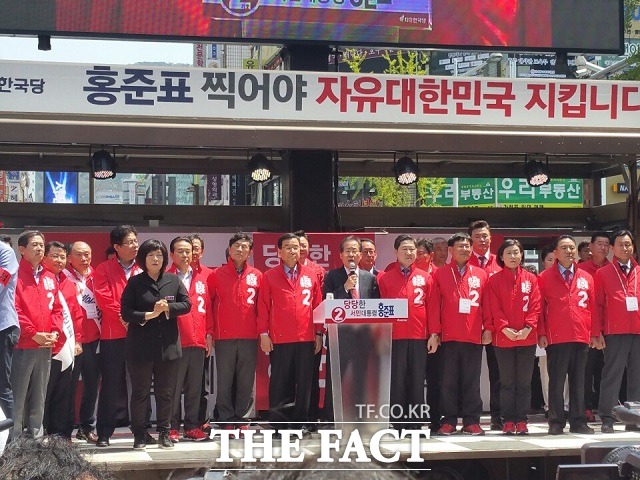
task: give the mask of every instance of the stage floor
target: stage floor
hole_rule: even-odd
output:
[[[499,432],[493,432],[488,429],[488,417],[482,419],[487,435],[476,437],[460,434],[444,437],[435,436],[420,441],[420,455],[425,461],[474,459],[511,458],[561,457],[580,456],[582,446],[587,443],[598,442],[623,442],[640,445],[640,432],[626,432],[623,425],[616,425],[614,434],[599,433],[600,423],[589,424],[597,431],[594,435],[571,434],[567,431],[564,435],[552,436],[547,434],[547,425],[542,415],[529,424],[530,434],[525,436],[507,436]],[[180,441],[171,451],[150,445],[143,451],[132,450],[133,438],[128,429],[119,429],[111,440],[111,447],[98,448],[91,444],[73,439],[90,461],[107,464],[114,471],[127,472],[159,470],[203,471],[203,469],[238,469],[267,467],[263,462],[250,463],[242,461],[244,440],[231,440],[229,454],[233,461],[229,463],[219,463],[221,447],[219,439],[204,442]],[[400,460],[405,460],[411,453],[410,439],[400,441],[383,441],[379,449],[384,456],[391,457],[393,453],[400,452]],[[300,442],[300,451],[307,459],[320,456],[320,435],[316,433]],[[280,440],[274,440],[273,456],[278,458],[280,454]],[[260,452],[254,448],[254,457],[260,457]]]

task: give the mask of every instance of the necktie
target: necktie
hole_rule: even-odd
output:
[[[407,279],[410,274],[410,269],[406,268],[402,268],[402,272],[403,274],[405,279]]]
[[[487,260],[485,256],[481,256],[477,259],[479,260],[479,264],[480,268],[484,268],[485,264]]]
[[[623,273],[626,275],[628,274],[628,265],[624,264],[620,264],[620,267]]]
[[[351,294],[351,298],[354,299],[359,299],[359,294],[357,288],[352,288],[350,292]]]
[[[569,285],[570,285],[572,278],[572,272],[569,270],[565,270],[563,273],[564,279],[568,286]]]
[[[291,283],[295,283],[295,282],[297,278],[296,272],[294,269],[290,269],[288,273],[288,276]]]

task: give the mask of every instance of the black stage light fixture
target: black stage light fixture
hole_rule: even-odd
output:
[[[270,179],[273,174],[273,165],[266,155],[261,152],[258,152],[250,158],[248,165],[250,175],[253,181],[261,183]]]
[[[404,186],[410,185],[414,183],[418,180],[418,158],[416,154],[416,161],[414,162],[410,157],[406,155],[396,161],[395,154],[394,155],[394,164],[393,169],[397,183]]]
[[[115,147],[113,147],[113,155],[104,149],[104,145],[100,150],[95,152],[91,157],[91,171],[94,179],[103,180],[117,177],[116,176],[116,172],[117,166],[115,152]]]
[[[51,49],[51,37],[48,35],[38,35],[38,50],[45,51],[50,51]]]
[[[550,170],[548,164],[548,155],[546,158],[546,164],[539,160],[525,157],[525,173],[528,184],[533,187],[539,187],[547,184],[550,182],[551,178]]]

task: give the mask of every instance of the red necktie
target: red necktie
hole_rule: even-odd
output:
[[[357,288],[354,288],[350,290],[351,294],[351,298],[354,299],[359,299],[359,294]]]
[[[572,273],[569,269],[565,270],[563,274],[566,284],[569,285],[571,284],[572,277]]]
[[[484,268],[486,260],[487,260],[485,256],[481,256],[477,259],[479,259],[479,264],[480,268]]]

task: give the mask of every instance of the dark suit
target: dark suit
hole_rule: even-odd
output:
[[[347,325],[339,326],[340,338],[340,369],[343,374],[351,364],[353,372],[353,392],[360,397],[355,399],[355,403],[363,403],[366,390],[367,365],[366,358],[362,355],[348,355],[348,353],[359,353],[369,351],[373,348],[369,328],[356,329]],[[325,298],[328,293],[332,293],[335,299],[347,299],[352,298],[351,292],[347,292],[344,287],[348,274],[344,266],[329,271],[325,278],[323,292]],[[358,269],[358,296],[363,299],[380,298],[379,288],[375,276],[366,270]],[[330,356],[327,349],[325,401],[323,410],[325,419],[333,420],[333,404],[331,379]]]
[[[328,293],[332,293],[335,299],[346,299],[351,298],[351,293],[344,290],[344,286],[348,276],[346,269],[343,266],[329,271],[325,278],[323,290],[323,298]],[[359,298],[379,298],[379,291],[376,278],[373,274],[359,268],[358,287]]]
[[[126,359],[132,385],[132,394],[130,403],[132,431],[136,437],[144,436],[146,430],[148,402],[153,377],[157,411],[157,423],[159,431],[169,431],[177,373],[177,360],[182,355],[177,323],[177,317],[190,311],[191,305],[188,294],[184,285],[177,275],[165,272],[156,281],[144,273],[131,277],[123,292],[121,302],[121,312],[123,320],[129,324],[126,341]],[[153,312],[155,303],[162,299],[166,299],[169,305],[169,318],[163,313],[156,317],[145,322],[145,312]]]

